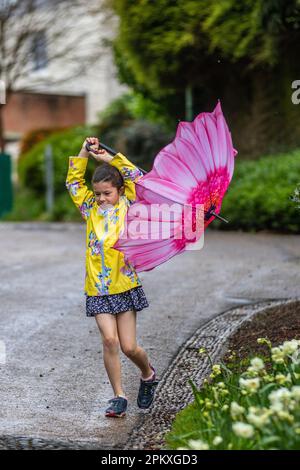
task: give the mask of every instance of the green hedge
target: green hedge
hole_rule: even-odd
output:
[[[237,156],[235,161],[236,165],[231,184],[223,200],[221,214],[229,221],[229,225],[216,219],[210,226],[211,228],[229,230],[241,230],[254,232],[264,230],[285,233],[300,233],[300,211],[291,199],[295,189],[300,180],[300,149],[289,153],[272,156],[265,156],[255,161],[243,161]]]

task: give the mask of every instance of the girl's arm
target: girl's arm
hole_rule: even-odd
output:
[[[125,194],[127,198],[131,203],[135,201],[136,195],[135,188],[135,184],[144,174],[120,152],[113,157],[109,163],[117,168],[120,172],[124,178]]]
[[[75,204],[79,209],[84,220],[87,220],[89,213],[89,209],[91,208],[94,198],[93,191],[89,190],[86,185],[84,177],[88,161],[89,153],[86,151],[85,146],[86,142],[90,139],[86,139],[78,156],[76,157],[69,157],[69,166],[66,181],[66,186],[69,193],[72,199]]]
[[[122,175],[124,179],[124,183],[125,195],[131,204],[136,198],[135,188],[135,184],[144,174],[133,164],[120,152],[113,157],[104,149],[100,149],[95,153],[90,151],[89,154],[93,156],[95,160],[105,162],[110,164],[118,169]],[[98,144],[98,139],[96,139]]]

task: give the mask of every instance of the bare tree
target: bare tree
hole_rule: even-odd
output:
[[[85,74],[87,67],[92,67],[96,57],[103,53],[103,31],[105,27],[105,18],[102,9],[102,0],[92,0],[88,2],[81,0],[0,0],[0,78],[5,88],[5,104],[0,102],[0,145],[1,151],[5,151],[5,143],[3,123],[3,108],[8,102],[13,91],[20,89],[33,91],[42,86],[49,87],[65,83]],[[50,72],[47,75],[36,73],[37,69],[46,69]]]

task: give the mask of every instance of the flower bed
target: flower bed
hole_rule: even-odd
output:
[[[273,347],[269,339],[265,338],[258,338],[257,343],[264,346],[265,353],[257,356],[237,360],[234,351],[229,358],[230,362],[217,364],[212,364],[212,371],[209,378],[205,380],[200,391],[190,379],[195,399],[194,403],[178,413],[172,429],[165,437],[168,448],[181,450],[190,449],[198,449],[202,450],[215,449],[237,450],[242,449],[300,449],[300,340],[294,339]],[[209,352],[201,348],[198,352],[209,356]]]

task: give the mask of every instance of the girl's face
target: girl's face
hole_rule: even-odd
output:
[[[114,187],[110,181],[107,182],[101,181],[93,184],[93,188],[97,204],[102,208],[106,206],[113,205],[117,204],[120,195],[122,195],[124,191],[124,186],[122,186],[119,191],[118,188]]]

